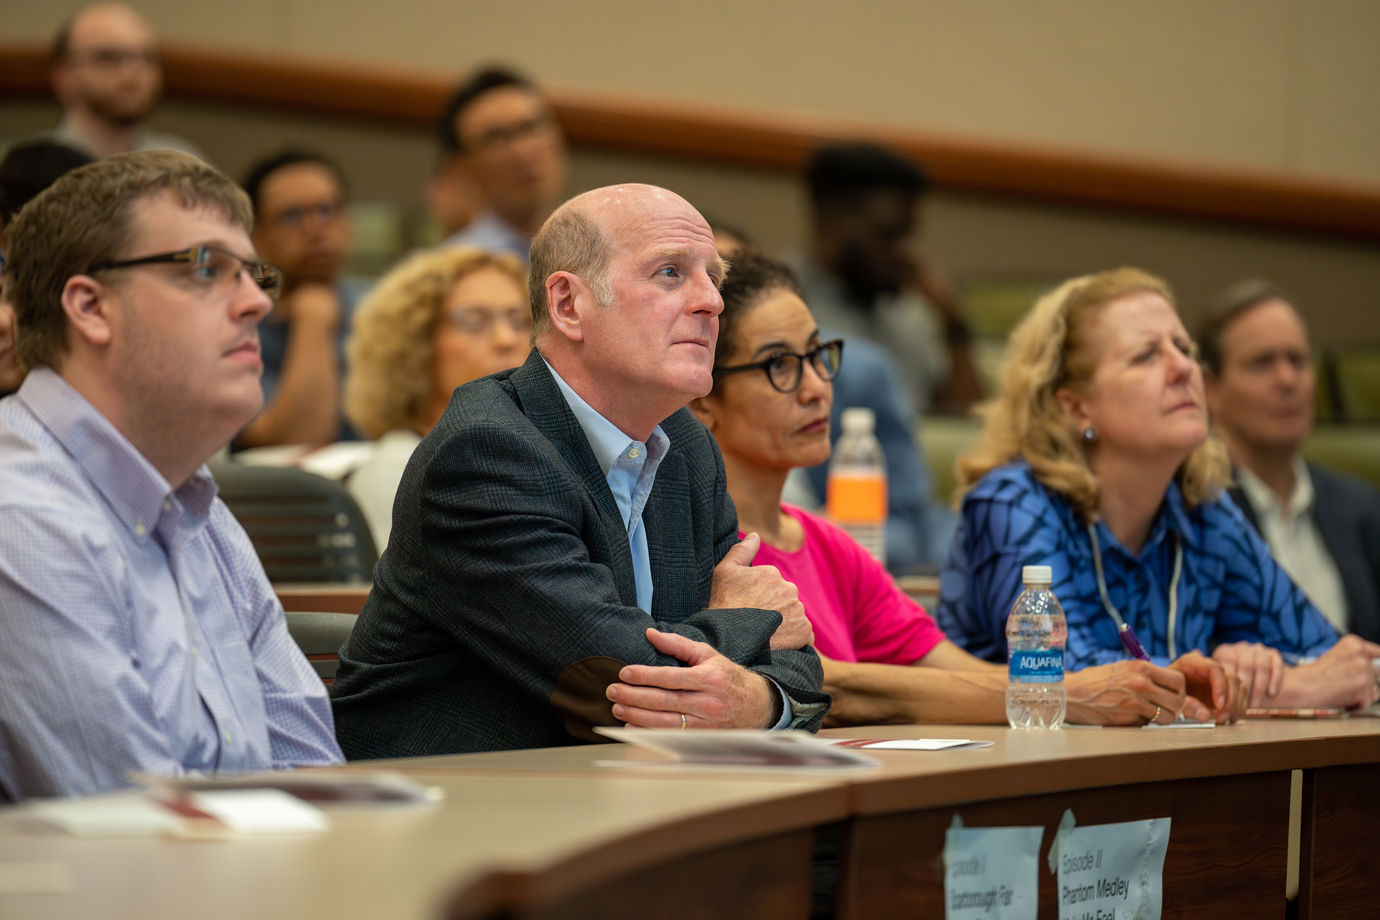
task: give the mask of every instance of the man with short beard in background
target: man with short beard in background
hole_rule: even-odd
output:
[[[182,151],[205,161],[206,157],[198,148],[184,139],[147,130],[143,126],[161,93],[162,71],[152,30],[137,12],[119,3],[101,3],[79,9],[61,28],[53,42],[51,84],[65,115],[52,137],[99,158],[130,151],[166,148]]]

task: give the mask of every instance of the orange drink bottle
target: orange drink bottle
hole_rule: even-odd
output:
[[[887,488],[885,464],[880,446],[874,434],[875,416],[869,408],[848,408],[842,414],[842,434],[834,446],[828,479],[827,496],[827,512],[829,517],[852,536],[879,561],[885,562],[885,530],[887,514]]]

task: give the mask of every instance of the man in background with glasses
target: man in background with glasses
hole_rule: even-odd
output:
[[[474,74],[457,88],[444,111],[438,129],[442,160],[427,192],[439,224],[451,224],[446,215],[437,212],[437,204],[458,200],[467,202],[476,210],[472,221],[446,239],[442,245],[468,245],[516,255],[526,264],[532,237],[561,200],[567,172],[565,139],[545,98],[533,83],[513,72],[493,67]]]
[[[195,159],[169,150],[118,155],[70,172],[33,200],[7,229],[6,293],[18,313],[20,358],[32,369],[17,394],[0,402],[0,612],[0,802],[35,796],[84,795],[129,785],[132,770],[160,775],[279,768],[340,760],[323,686],[287,632],[283,613],[247,536],[220,499],[204,462],[256,413],[262,401],[257,327],[282,283],[278,269],[258,260],[249,241],[249,201],[229,179]]]
[[[709,391],[725,271],[708,224],[688,202],[663,188],[629,184],[592,190],[562,205],[534,238],[529,285],[534,347],[523,366],[463,385],[414,453],[398,489],[389,545],[375,572],[375,585],[341,656],[332,696],[342,746],[351,759],[554,746],[601,739],[593,728],[618,724],[666,728],[818,728],[827,709],[820,664],[797,592],[774,568],[750,566],[761,540],[755,534],[740,543],[723,462],[711,435],[684,407]]]
[[[346,178],[338,164],[323,155],[303,150],[286,149],[261,159],[249,169],[244,184],[256,216],[252,242],[263,257],[283,269],[284,293],[273,313],[260,325],[265,408],[237,438],[235,448],[288,444],[328,444],[338,440],[356,440],[358,436],[343,416],[341,393],[346,372],[345,348],[356,307],[367,289],[366,282],[342,276],[352,239]]]
[[[64,111],[63,121],[51,136],[98,158],[132,150],[176,149],[205,160],[205,156],[193,144],[180,138],[147,130],[144,125],[159,97],[162,84],[162,71],[152,31],[139,14],[123,4],[105,3],[81,8],[63,25],[54,39],[51,58],[51,79],[54,92]]]

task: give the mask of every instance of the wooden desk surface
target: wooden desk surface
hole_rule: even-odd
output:
[[[1251,720],[1211,729],[1069,728],[1055,733],[1026,733],[993,726],[888,726],[824,731],[825,736],[896,738],[910,737],[965,738],[994,741],[991,748],[933,752],[868,751],[883,762],[882,770],[855,780],[853,813],[863,815],[1063,791],[1148,782],[1318,767],[1329,765],[1380,762],[1380,718],[1355,718],[1339,720]]]
[[[52,861],[68,867],[73,890],[61,895],[0,895],[0,916],[13,920],[67,916],[149,918],[195,915],[199,918],[330,917],[416,918],[436,916],[445,899],[494,868],[539,873],[543,889],[528,894],[539,901],[673,855],[760,835],[840,820],[846,813],[846,793],[834,783],[808,779],[682,779],[671,785],[659,779],[612,774],[601,777],[519,777],[418,773],[415,779],[444,788],[448,797],[440,807],[428,809],[331,809],[332,830],[326,834],[251,838],[225,842],[199,842],[158,839],[91,840],[74,838],[26,825],[18,808],[0,813],[0,861]]]
[[[859,737],[964,737],[996,741],[992,748],[946,752],[874,752],[884,764],[875,770],[809,774],[753,771],[694,772],[667,766],[599,767],[596,760],[635,760],[644,755],[621,744],[406,760],[346,766],[343,770],[386,766],[445,789],[448,797],[439,808],[423,810],[334,810],[329,834],[208,843],[158,839],[80,840],[25,825],[21,809],[0,809],[0,861],[56,862],[72,876],[72,890],[56,895],[0,895],[0,915],[10,920],[66,916],[242,918],[323,916],[411,918],[435,916],[445,901],[466,886],[477,904],[486,896],[481,882],[495,869],[530,874],[527,902],[541,903],[697,851],[842,820],[982,801],[998,808],[1002,799],[1119,785],[1380,761],[1380,719],[1264,721],[1209,730],[1072,729],[1061,733],[1028,735],[1000,728],[960,726],[892,726],[830,731],[827,735]]]
[[[272,586],[285,610],[292,611],[348,613],[359,614],[372,587],[369,583],[349,584],[310,583],[277,583]]]
[[[883,763],[879,770],[812,775],[849,787],[853,814],[862,815],[1114,785],[1364,763],[1380,763],[1380,718],[1354,718],[1337,720],[1263,719],[1209,729],[1071,728],[1051,733],[1024,733],[997,726],[893,725],[824,730],[822,738],[964,738],[993,741],[992,747],[938,752],[865,751]],[[413,771],[437,770],[478,775],[582,775],[608,772],[596,761],[625,761],[625,775],[678,780],[688,778],[750,779],[764,775],[757,771],[722,771],[710,774],[657,764],[635,766],[653,758],[626,745],[591,745],[535,751],[510,751],[387,762],[391,768]]]

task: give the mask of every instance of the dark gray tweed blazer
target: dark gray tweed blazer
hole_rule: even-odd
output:
[[[727,657],[776,681],[800,706],[793,727],[817,728],[827,709],[819,660],[813,650],[774,652],[768,647],[780,614],[756,609],[707,609],[714,566],[737,540],[737,515],[726,490],[723,461],[709,432],[683,408],[661,424],[671,443],[644,511],[654,588],[652,617],[637,608],[632,562],[622,518],[588,442],[539,354],[534,349],[523,366],[458,388],[444,416],[416,449],[399,487],[390,542],[375,571],[375,584],[350,639],[343,645],[332,695],[338,738],[350,760],[562,745],[596,739],[591,726],[616,724],[603,693],[624,663],[675,665],[650,646],[643,631],[650,625],[709,643]]]

